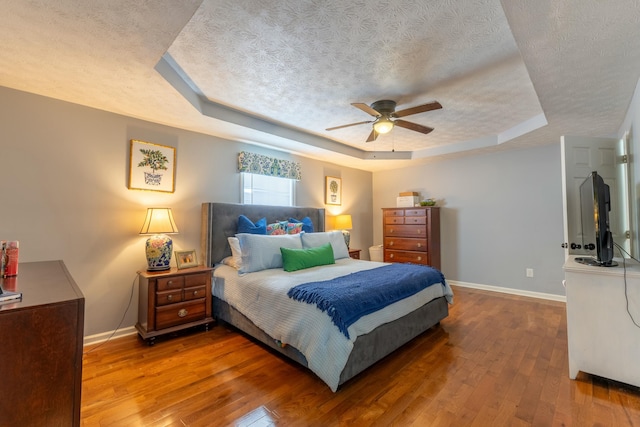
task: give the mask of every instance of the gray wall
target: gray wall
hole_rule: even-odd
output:
[[[562,287],[564,255],[562,248],[563,229],[560,148],[559,142],[536,148],[510,150],[441,161],[394,171],[376,172],[373,177],[374,205],[374,243],[382,244],[382,227],[381,208],[395,206],[396,196],[403,191],[418,191],[424,197],[437,198],[441,207],[442,271],[448,279],[472,284],[501,287],[550,294],[565,295]],[[527,278],[524,273],[528,267],[534,269],[534,278]]]
[[[348,213],[353,214],[352,247],[369,247],[372,241],[372,173],[357,170],[191,132],[181,130],[0,87],[0,171],[0,199],[3,203],[0,218],[0,239],[20,241],[20,262],[62,259],[86,297],[85,337],[114,330],[121,320],[136,282],[136,271],[146,268],[144,249],[145,237],[138,234],[148,206],[172,207],[180,233],[172,236],[175,249],[200,249],[200,204],[205,201],[240,202],[240,176],[237,172],[237,153],[243,149],[301,162],[303,178],[296,186],[297,205],[322,207],[324,203],[324,175],[331,175],[343,178],[343,206],[326,208],[329,215]],[[177,147],[176,193],[162,193],[127,189],[130,138]],[[131,306],[122,323],[122,328],[134,326],[137,318],[137,286]]]

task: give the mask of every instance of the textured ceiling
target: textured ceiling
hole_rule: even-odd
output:
[[[616,134],[640,76],[640,6],[636,0],[601,1],[597,0],[539,0],[528,2],[485,0],[308,1],[284,0],[273,3],[253,0],[137,1],[17,1],[0,0],[0,35],[4,41],[0,59],[0,85],[207,134],[264,145],[367,170],[397,167],[444,157],[557,142],[562,134],[601,136]],[[391,133],[366,144],[370,123],[327,132],[325,128],[372,119],[349,103],[371,103],[382,98],[395,100],[400,110],[437,99],[444,109],[409,116],[404,119],[436,129],[427,135],[396,127]]]

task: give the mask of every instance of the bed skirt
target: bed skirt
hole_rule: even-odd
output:
[[[448,305],[445,297],[439,297],[399,319],[382,325],[367,334],[359,336],[354,343],[354,347],[340,376],[339,384],[342,384],[433,326],[438,325],[440,321],[448,316]],[[213,297],[213,313],[215,318],[233,326],[303,366],[308,367],[306,357],[291,345],[280,347],[275,340],[259,328],[245,316],[217,297]]]

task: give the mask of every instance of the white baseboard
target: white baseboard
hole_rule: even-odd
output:
[[[91,345],[101,343],[109,340],[126,336],[132,335],[138,333],[134,326],[124,328],[113,331],[109,331],[89,336],[84,337],[83,346]]]
[[[486,285],[464,282],[450,280],[446,279],[450,285],[496,292],[528,297],[557,301],[566,303],[566,296],[560,295],[536,292],[509,288]]]

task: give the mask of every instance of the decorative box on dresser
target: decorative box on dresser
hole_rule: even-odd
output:
[[[139,271],[139,302],[137,330],[140,335],[149,345],[153,345],[156,337],[203,324],[207,330],[209,324],[213,322],[212,312],[211,275],[212,268],[199,266],[180,270],[173,268],[169,270],[156,272],[150,271]]]
[[[383,208],[383,236],[384,262],[413,263],[427,265],[440,269],[441,260],[440,255],[440,212],[439,207],[413,207],[409,208]]]
[[[3,290],[22,292],[22,300],[4,302],[0,304],[0,329],[2,333],[0,351],[0,426],[80,426],[84,316],[84,297],[62,261],[19,263],[18,276],[0,279]]]

